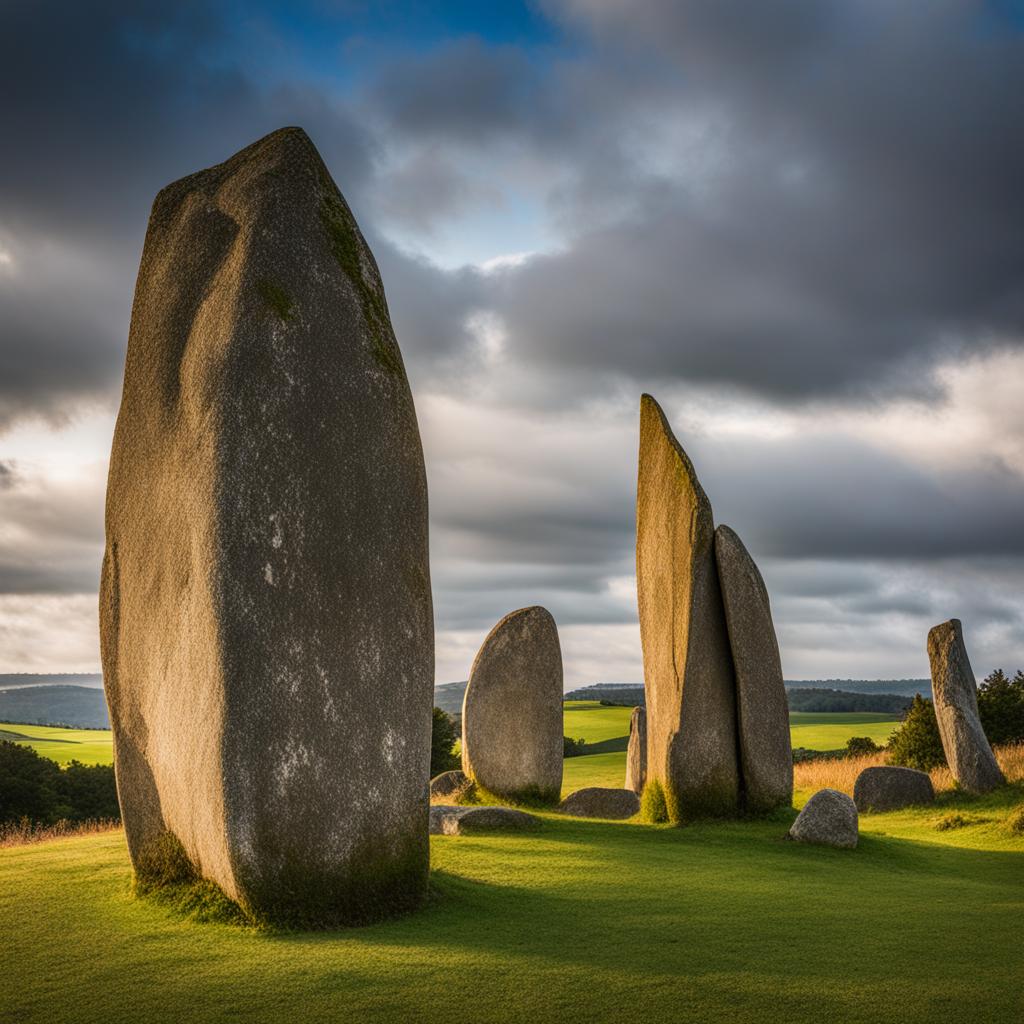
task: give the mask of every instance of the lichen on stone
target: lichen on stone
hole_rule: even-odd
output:
[[[258,281],[256,286],[259,294],[265,305],[279,317],[282,321],[287,322],[291,320],[294,314],[294,303],[282,287],[269,279],[263,278]]]

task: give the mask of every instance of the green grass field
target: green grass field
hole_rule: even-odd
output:
[[[111,764],[113,760],[111,731],[107,730],[72,729],[26,724],[14,724],[0,723],[0,740],[8,740],[33,747],[41,754],[63,765],[73,760],[88,764]]]
[[[938,808],[862,817],[862,842],[855,852],[803,846],[783,840],[791,813],[770,821],[711,824],[679,828],[566,820],[544,814],[540,833],[505,836],[432,838],[434,899],[424,910],[407,918],[352,931],[317,934],[277,934],[188,920],[153,902],[133,899],[122,832],[0,849],[0,947],[11,970],[0,990],[0,1019],[30,1024],[245,1021],[502,1022],[728,1022],[732,1024],[855,1022],[1006,1024],[1023,1019],[1024,837],[1013,835],[1002,821],[1024,792],[1020,784],[982,801],[950,796]],[[940,833],[933,822],[956,806],[989,821]]]

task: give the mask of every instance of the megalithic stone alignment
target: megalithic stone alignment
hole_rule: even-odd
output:
[[[641,706],[634,708],[631,715],[627,754],[624,788],[634,791],[638,795],[642,793],[646,781],[647,769],[647,742],[646,709]]]
[[[463,771],[480,787],[507,799],[557,803],[560,797],[563,761],[563,671],[558,633],[553,617],[542,607],[534,606],[513,611],[498,622],[485,639],[473,663],[463,701],[461,746]]]
[[[946,759],[954,776],[963,788],[971,792],[982,793],[992,790],[1005,781],[981,724],[978,710],[976,682],[963,639],[960,619],[953,619],[933,627],[929,632],[927,644],[930,665],[935,711]]]
[[[130,854],[139,879],[159,881],[171,864],[213,881],[257,918],[301,926],[372,920],[417,905],[425,894],[428,874],[428,787],[433,671],[433,638],[425,471],[414,406],[375,261],[316,149],[302,130],[288,127],[259,140],[226,162],[173,183],[157,195],[148,228],[133,309],[123,392],[110,465],[100,611],[104,676],[115,742],[117,779]]]
[[[715,532],[715,553],[735,674],[740,766],[745,806],[753,811],[766,811],[791,802],[793,789],[793,764],[788,706],[778,645],[771,614],[769,595],[759,570],[737,534],[727,526],[719,525]]]
[[[641,401],[637,512],[637,585],[647,709],[647,800],[650,807],[662,796],[669,821],[707,814],[728,814],[737,811],[740,791],[734,673],[713,547],[714,526],[711,506],[689,459],[677,441],[659,404],[646,394]]]

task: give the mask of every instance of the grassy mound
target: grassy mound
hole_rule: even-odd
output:
[[[1020,1017],[1020,921],[1024,903],[1024,837],[1015,830],[1015,812],[1024,802],[1024,787],[1018,784],[979,800],[948,792],[937,807],[863,816],[861,845],[853,852],[798,845],[783,839],[790,816],[762,822],[724,822],[677,829],[626,823],[583,822],[546,814],[542,832],[512,836],[434,837],[432,899],[424,910],[406,918],[346,932],[291,934],[196,920],[219,916],[203,901],[174,906],[133,898],[123,834],[116,832],[0,850],[0,944],[17,972],[0,991],[0,1019],[28,1022],[173,1020],[315,1020],[544,1022],[565,1019],[599,1021],[858,1022],[1010,1021]],[[958,813],[965,824],[938,831],[935,822]]]

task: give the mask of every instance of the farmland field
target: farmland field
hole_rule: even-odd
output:
[[[7,740],[33,747],[38,753],[63,765],[73,760],[88,764],[111,764],[113,760],[111,731],[107,730],[89,729],[74,729],[26,724],[16,724],[0,723],[0,740]]]

